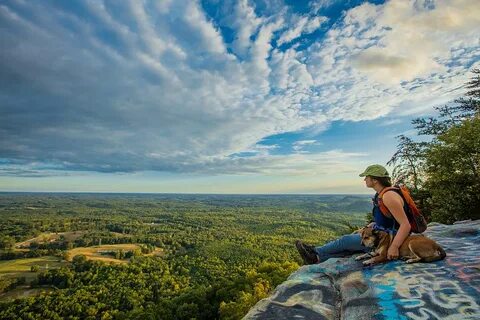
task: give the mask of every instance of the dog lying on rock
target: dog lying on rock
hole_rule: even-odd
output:
[[[408,263],[423,262],[431,262],[444,259],[446,254],[442,247],[433,240],[423,235],[410,235],[405,240],[399,249],[399,258],[404,260]],[[369,258],[371,258],[363,262],[364,265],[373,265],[387,261],[387,252],[389,247],[393,240],[394,236],[384,231],[379,230],[375,230],[371,227],[364,227],[358,231],[361,236],[363,245],[374,249],[371,253],[367,253],[356,257],[357,261]]]

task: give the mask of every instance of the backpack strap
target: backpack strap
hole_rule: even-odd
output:
[[[392,187],[394,186],[390,187],[386,187],[379,193],[378,198],[378,205],[382,214],[389,218],[392,218],[392,216],[388,209],[385,205],[383,201],[383,195],[387,192],[392,190],[398,193],[399,189],[400,188]]]

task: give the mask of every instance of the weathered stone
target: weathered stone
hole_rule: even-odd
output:
[[[399,260],[371,267],[364,267],[352,257],[330,259],[320,264],[301,267],[282,284],[278,286],[270,297],[262,300],[246,315],[244,319],[347,319],[351,320],[392,319],[480,319],[480,220],[459,222],[453,225],[430,224],[426,235],[437,241],[448,252],[445,260],[432,263],[407,264]]]

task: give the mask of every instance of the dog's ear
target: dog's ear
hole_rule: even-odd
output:
[[[353,232],[353,234],[361,234],[365,228],[366,227],[363,227]]]

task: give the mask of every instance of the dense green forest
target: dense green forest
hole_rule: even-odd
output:
[[[436,107],[437,115],[431,117],[414,119],[412,123],[418,134],[418,139],[402,135],[397,138],[399,142],[397,151],[387,163],[395,167],[393,173],[396,180],[409,186],[423,213],[432,221],[447,223],[469,219],[480,219],[480,69],[473,69],[471,78],[465,85],[465,95],[443,106]]]
[[[321,244],[351,230],[352,226],[363,224],[371,203],[368,196],[330,195],[319,196],[307,195],[261,196],[92,194],[22,194],[2,193],[0,200],[0,319],[239,319],[260,299],[265,297],[299,267],[301,261],[293,245],[295,239]]]

